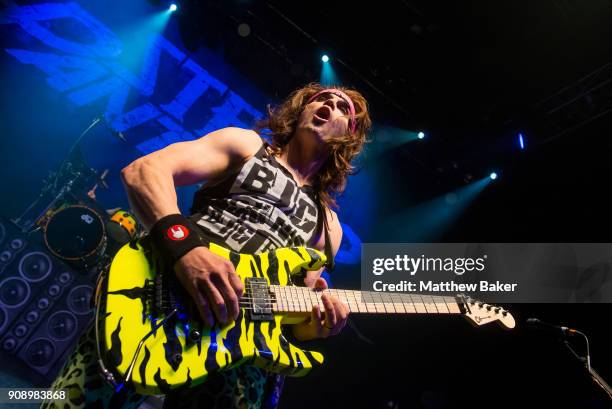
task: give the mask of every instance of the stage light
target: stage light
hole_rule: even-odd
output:
[[[320,80],[320,84],[324,86],[340,85],[341,83],[333,68],[333,64],[331,63],[330,58],[327,54],[323,54],[321,58],[322,63],[321,65]]]
[[[174,3],[172,3],[169,7],[169,11],[172,12],[176,11],[178,8],[178,6]]]
[[[521,132],[520,134],[519,132],[518,136],[519,146],[521,150],[524,150],[525,148],[525,143],[524,138]]]
[[[421,131],[419,133],[418,131],[417,137],[420,139],[424,139],[425,137],[425,133]]]
[[[491,180],[496,180],[498,178],[498,174],[495,172],[491,172],[490,176],[489,176]]]
[[[238,29],[238,34],[242,37],[246,37],[250,35],[251,31],[251,29],[249,25],[245,23],[242,23],[238,26],[237,31]]]

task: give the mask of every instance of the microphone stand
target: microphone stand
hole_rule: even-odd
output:
[[[586,344],[586,357],[580,356],[571,346],[568,341],[564,336],[563,343],[578,360],[582,363],[589,374],[594,383],[601,387],[610,399],[612,399],[612,389],[600,375],[591,367],[590,358],[589,342],[587,336],[583,333],[579,331],[575,330],[575,333],[579,334],[585,338]]]
[[[58,191],[58,182],[60,177],[70,163],[70,158],[74,153],[79,144],[85,135],[101,121],[103,120],[102,116],[98,116],[93,119],[91,124],[81,133],[73,143],[70,148],[59,167],[57,172],[52,176],[53,181],[46,182],[37,198],[15,219],[10,220],[24,233],[30,233],[30,230],[36,222],[41,217],[65,194],[71,190],[74,180],[71,180]],[[49,205],[32,220],[23,220],[26,216],[42,199],[50,190],[53,193],[57,193]]]

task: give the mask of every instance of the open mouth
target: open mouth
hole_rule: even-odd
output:
[[[330,108],[326,106],[322,106],[313,114],[314,118],[322,122],[327,122],[331,116],[331,112],[332,113]]]

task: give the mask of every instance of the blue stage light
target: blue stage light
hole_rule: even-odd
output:
[[[322,62],[326,63],[327,62],[329,61],[329,56],[327,55],[323,55],[321,58]]]
[[[496,180],[498,178],[498,174],[495,172],[491,172],[490,177],[491,180]]]
[[[425,133],[421,131],[417,133],[417,135],[419,139],[424,139],[425,137]]]
[[[518,137],[519,145],[521,150],[524,150],[525,148],[525,143],[524,138],[521,132],[520,134],[519,132]]]
[[[169,7],[169,11],[172,12],[176,11],[178,8],[178,6],[176,4],[172,3]]]

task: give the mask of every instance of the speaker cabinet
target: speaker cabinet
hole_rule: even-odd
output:
[[[55,257],[39,242],[27,239],[18,229],[5,219],[0,218],[0,349],[5,354],[13,356],[29,369],[50,380],[54,378],[63,364],[66,357],[72,350],[83,329],[91,322],[93,315],[91,300],[94,289],[90,277],[74,270]]]

